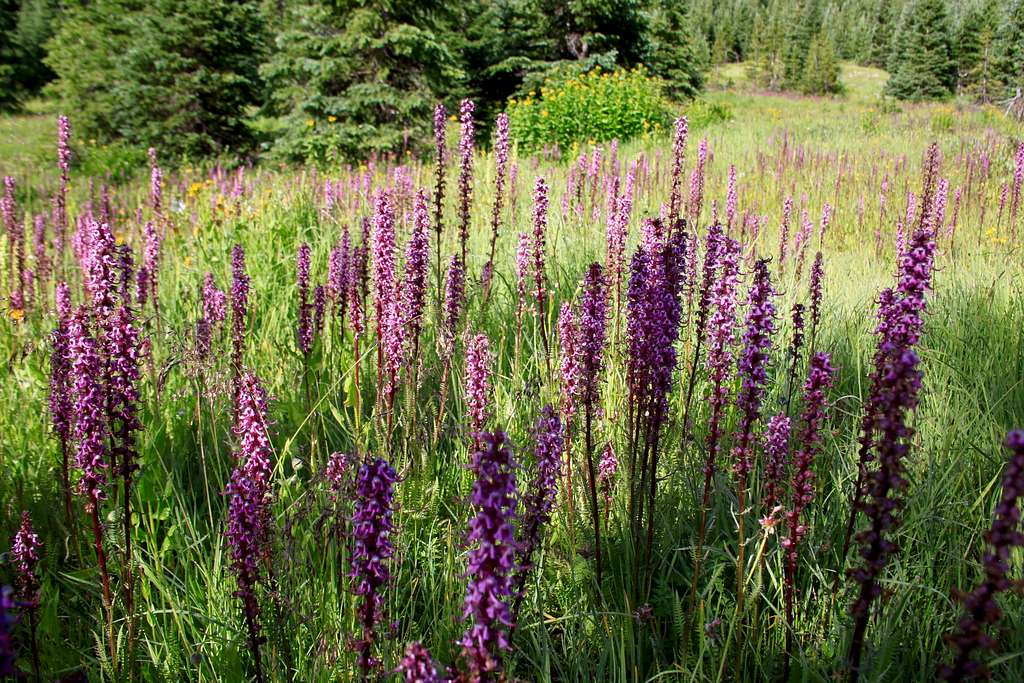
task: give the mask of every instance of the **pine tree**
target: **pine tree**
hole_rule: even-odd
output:
[[[791,28],[786,38],[784,59],[785,63],[785,78],[788,88],[798,89],[804,72],[805,61],[809,53],[814,36],[820,31],[822,24],[822,12],[819,0],[803,0],[802,4],[794,7],[791,13],[792,19],[787,23]]]
[[[956,67],[952,52],[949,21],[944,0],[917,0],[908,8],[905,28],[899,35],[895,68],[885,88],[885,93],[899,99],[918,100],[942,98],[951,94],[956,80]]]
[[[958,90],[963,93],[983,102],[990,102],[998,90],[998,80],[995,37],[996,23],[999,18],[996,6],[990,1],[970,7],[964,14],[957,35],[956,48],[958,83]]]
[[[783,5],[782,0],[773,0],[764,13],[759,15],[752,41],[752,77],[758,85],[770,90],[777,90],[782,87],[785,76],[784,50]]]
[[[694,96],[701,86],[702,78],[691,40],[691,32],[685,7],[672,0],[654,0],[647,19],[647,47],[644,62],[650,69],[653,74],[666,80],[666,93],[677,100]]]
[[[839,92],[841,88],[839,77],[839,66],[832,43],[820,32],[812,40],[804,65],[804,70],[800,83],[800,90],[806,94],[827,94]]]
[[[1006,9],[1006,13],[999,26],[996,36],[995,52],[996,58],[995,67],[998,79],[1003,91],[1000,98],[1013,96],[1018,89],[1024,90],[1024,0],[1014,0]]]
[[[448,48],[445,41],[444,6],[438,2],[351,0],[344,2],[298,6],[289,14],[291,25],[277,37],[277,51],[261,70],[270,87],[269,113],[279,116],[281,131],[273,151],[284,158],[328,160],[340,155],[344,159],[362,159],[374,153],[400,152],[428,140],[433,106],[439,100],[449,98],[461,75],[455,55]]]
[[[17,2],[13,0],[0,0],[0,110],[13,107],[17,104],[21,94],[17,74],[20,57],[19,48],[16,39]]]
[[[263,23],[256,2],[221,0],[191,0],[185,4],[172,0],[96,0],[72,9],[49,45],[48,63],[58,75],[56,87],[67,111],[75,113],[75,125],[85,135],[105,140],[122,138],[137,147],[158,146],[163,154],[188,156],[247,152],[253,138],[247,123],[248,109],[258,103],[262,92],[257,70],[263,51]]]

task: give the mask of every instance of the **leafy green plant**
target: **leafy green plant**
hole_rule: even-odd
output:
[[[598,68],[557,85],[549,82],[541,90],[538,98],[533,90],[523,99],[509,99],[508,112],[513,139],[523,148],[535,149],[547,144],[556,144],[566,149],[576,143],[608,141],[614,139],[625,140],[649,131],[658,131],[669,121],[670,109],[663,93],[663,81],[649,75],[644,67],[608,72]]]

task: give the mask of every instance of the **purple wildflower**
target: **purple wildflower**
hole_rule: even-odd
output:
[[[125,487],[129,488],[132,473],[139,468],[135,462],[137,455],[134,433],[143,428],[138,414],[140,367],[140,346],[139,333],[132,310],[128,305],[121,305],[106,326],[104,343],[107,354],[106,390],[107,410],[112,436],[112,462],[117,464],[120,476],[125,480]]]
[[[237,589],[234,594],[242,601],[243,615],[248,633],[250,652],[253,657],[258,680],[263,680],[259,646],[263,642],[256,589],[261,577],[261,567],[269,556],[272,518],[270,508],[273,498],[270,482],[272,474],[272,448],[269,440],[266,392],[254,375],[247,373],[240,378],[237,396],[235,434],[239,441],[235,466],[225,492],[229,499],[228,519],[225,535],[231,550],[230,568],[236,579]]]
[[[147,291],[153,303],[155,309],[159,310],[158,301],[159,267],[162,239],[152,222],[147,221],[144,228],[145,243],[143,257],[143,267],[140,271],[140,284],[143,281],[141,277],[145,272],[145,286],[139,289],[143,291]]]
[[[886,537],[900,524],[896,512],[901,506],[900,494],[908,484],[903,477],[904,463],[914,431],[907,423],[908,416],[917,406],[922,374],[919,368],[919,358],[913,349],[919,340],[925,303],[924,294],[930,286],[935,244],[930,231],[918,230],[901,260],[901,275],[896,294],[883,292],[875,365],[870,393],[863,420],[858,481],[854,494],[855,511],[862,511],[869,521],[869,528],[857,535],[865,565],[852,571],[851,576],[861,585],[859,596],[852,608],[855,623],[849,658],[851,671],[858,673],[871,604],[881,593],[879,579],[890,557],[898,551],[898,544]],[[872,460],[878,460],[877,469],[869,474],[867,467]],[[861,500],[865,492],[871,500]]]
[[[699,143],[697,163],[690,175],[689,197],[687,204],[687,211],[690,225],[694,226],[698,224],[703,204],[705,180],[704,175],[708,149],[707,139],[706,137]]]
[[[438,683],[442,680],[439,676],[429,650],[418,641],[408,645],[396,671],[406,683]]]
[[[490,397],[490,379],[494,358],[490,349],[488,336],[481,334],[477,334],[470,339],[466,349],[466,401],[470,420],[470,433],[473,438],[474,444],[478,443],[478,436],[482,431],[488,417]]]
[[[353,592],[363,599],[356,610],[362,633],[356,644],[359,666],[365,675],[380,665],[380,661],[372,655],[377,625],[383,621],[383,589],[391,580],[390,566],[394,551],[391,537],[394,531],[393,512],[394,485],[397,479],[394,469],[384,459],[378,458],[362,465],[357,476],[355,505],[352,522],[353,542],[351,561],[351,574],[353,581]]]
[[[465,272],[462,264],[456,255],[452,255],[445,279],[442,328],[440,336],[440,349],[442,358],[447,361],[451,358],[454,348],[465,295]]]
[[[494,255],[501,219],[508,170],[509,154],[509,124],[508,115],[502,111],[497,117],[496,123],[494,148],[496,169],[495,186],[495,198],[492,213],[492,230],[489,256],[485,269],[485,278],[483,285],[485,289],[489,286],[491,269],[493,265]]]
[[[788,253],[788,247],[790,226],[792,213],[793,201],[792,197],[786,197],[783,206],[783,213],[779,239],[779,266],[783,273]]]
[[[579,345],[582,400],[587,409],[592,411],[598,402],[600,377],[602,371],[607,323],[607,286],[602,267],[594,262],[589,267],[583,283],[583,292],[580,305],[579,336]]]
[[[818,251],[812,265],[810,277],[810,292],[811,340],[811,349],[813,350],[818,326],[820,321],[821,313],[822,292],[824,273],[822,252]]]
[[[312,350],[314,332],[312,324],[312,314],[309,293],[311,252],[308,243],[303,243],[298,248],[296,260],[298,303],[298,321],[297,332],[298,346],[304,356],[308,356]]]
[[[731,369],[733,360],[732,347],[735,341],[736,305],[736,292],[738,281],[738,260],[740,245],[734,240],[724,237],[718,255],[719,272],[711,293],[714,310],[708,322],[707,335],[708,345],[706,363],[712,387],[709,401],[711,412],[707,437],[708,451],[705,472],[706,477],[713,475],[722,434],[722,421],[731,381]]]
[[[533,240],[531,246],[530,253],[532,260],[532,270],[534,285],[533,296],[537,302],[539,314],[543,325],[544,311],[544,301],[546,297],[545,254],[548,205],[548,186],[543,178],[538,177],[535,182],[533,213]]]
[[[231,292],[232,324],[232,371],[236,386],[235,390],[236,396],[238,389],[237,385],[242,372],[242,365],[247,327],[248,303],[248,298],[250,286],[250,279],[246,272],[245,253],[242,245],[236,244],[232,250],[232,281]]]
[[[25,240],[23,221],[17,216],[17,207],[15,201],[15,181],[13,177],[4,176],[4,195],[0,203],[0,210],[2,214],[8,239],[8,270],[10,277],[10,308],[14,311],[23,312],[25,308],[24,278]]]
[[[106,399],[101,381],[103,374],[103,364],[97,342],[89,330],[87,313],[80,307],[70,320],[68,331],[70,365],[71,393],[76,408],[75,425],[75,439],[78,444],[76,466],[81,472],[77,490],[86,498],[86,506],[90,511],[107,496],[103,490],[107,483],[107,441]]]
[[[474,118],[475,104],[470,99],[464,99],[460,105],[460,138],[459,143],[460,161],[459,184],[460,201],[459,206],[459,237],[461,249],[461,262],[465,267],[466,261],[466,252],[469,233],[470,213],[472,198],[473,155],[474,135]]]
[[[965,614],[959,621],[956,633],[947,635],[945,639],[954,651],[953,664],[941,667],[939,676],[947,680],[989,677],[988,667],[972,659],[976,650],[991,650],[996,644],[996,639],[985,633],[985,627],[997,624],[1003,614],[995,598],[998,593],[1010,590],[1015,582],[1008,578],[1012,548],[1024,546],[1024,533],[1019,530],[1021,518],[1020,500],[1024,495],[1024,430],[1013,430],[1007,436],[1005,445],[1012,452],[1003,476],[1001,497],[995,511],[995,518],[984,538],[991,548],[983,558],[986,579],[969,593],[957,591],[955,596],[964,607]]]
[[[40,583],[36,571],[43,545],[33,528],[28,511],[22,511],[21,524],[14,537],[11,552],[16,573],[17,600],[24,608],[32,610],[38,606]]]
[[[737,208],[736,169],[734,165],[730,165],[728,171],[728,182],[726,206],[725,226],[727,230],[731,232],[732,227]]]
[[[202,289],[202,295],[203,317],[212,325],[221,325],[226,320],[227,314],[227,295],[216,286],[212,272],[207,272],[204,276],[204,281]]]
[[[69,181],[71,153],[69,143],[71,130],[68,118],[63,115],[58,115],[58,166],[60,170],[60,178],[58,190],[53,201],[54,242],[57,263],[62,263],[68,222],[67,213],[67,196]]]
[[[785,552],[784,585],[786,618],[789,631],[786,644],[787,662],[792,653],[792,631],[795,621],[795,594],[800,542],[806,534],[807,528],[800,520],[806,506],[812,502],[814,497],[814,474],[812,470],[816,456],[820,448],[828,403],[826,392],[833,384],[835,374],[829,354],[817,353],[811,358],[808,378],[804,386],[804,404],[798,441],[800,445],[794,456],[791,485],[792,499],[790,508],[785,514],[789,535],[781,544]]]
[[[564,416],[566,424],[570,425],[574,416],[580,392],[580,362],[579,343],[580,331],[573,312],[572,306],[567,302],[563,302],[558,319],[558,333],[561,355],[559,368],[562,388],[562,406],[561,411]]]
[[[682,206],[681,179],[686,140],[688,132],[688,120],[685,115],[676,119],[674,126],[673,153],[673,164],[671,176],[670,208],[669,217],[670,228],[674,229],[676,223],[680,216]]]
[[[801,417],[801,427],[797,439],[800,445],[794,456],[791,486],[792,498],[790,509],[785,513],[790,537],[781,543],[786,550],[788,571],[787,584],[789,590],[793,590],[799,543],[806,534],[807,528],[801,521],[802,510],[813,501],[815,495],[813,465],[821,444],[822,432],[828,406],[826,392],[832,385],[835,374],[829,354],[817,353],[811,358],[808,378],[804,386],[804,407]]]
[[[525,309],[531,305],[527,293],[527,281],[531,259],[531,243],[529,235],[520,232],[516,252],[516,269],[517,303],[516,311],[517,325],[521,326],[521,320]]]
[[[439,103],[435,106],[434,115],[435,159],[435,185],[433,195],[434,212],[433,219],[436,234],[437,256],[437,267],[440,271],[440,249],[442,233],[443,205],[445,182],[446,140],[446,111],[444,105]],[[440,272],[437,272],[438,278],[440,278]]]
[[[754,425],[760,419],[762,402],[767,381],[767,364],[772,344],[771,337],[775,330],[775,308],[771,300],[775,293],[772,286],[766,258],[756,261],[754,269],[754,279],[749,291],[747,312],[742,354],[738,362],[738,369],[742,382],[742,387],[737,398],[737,404],[742,414],[738,428],[734,453],[736,460],[735,471],[744,479],[752,468],[751,455]]]
[[[524,499],[519,542],[516,572],[512,593],[517,607],[523,596],[523,590],[529,573],[534,566],[533,555],[542,545],[543,528],[550,522],[557,495],[557,482],[560,475],[562,454],[565,447],[565,431],[558,415],[548,404],[543,409],[534,429],[535,447],[534,452],[535,458],[534,471],[528,492]]]
[[[313,299],[313,331],[315,337],[319,337],[323,331],[327,301],[326,288],[322,285],[318,285],[314,288]]]
[[[765,488],[762,505],[766,516],[764,521],[774,518],[776,505],[781,499],[788,453],[791,425],[790,418],[784,414],[776,414],[769,419],[764,437],[764,474]]]
[[[155,216],[162,216],[162,191],[163,173],[157,162],[156,149],[151,147],[148,151],[148,155],[151,167],[150,190],[150,204]]]
[[[429,220],[426,193],[422,189],[417,192],[414,203],[414,229],[406,248],[405,280],[403,292],[404,296],[402,308],[408,336],[411,342],[413,356],[418,352],[419,339],[423,323],[422,319],[426,296],[429,253]]]
[[[328,261],[327,294],[333,304],[333,310],[343,317],[347,301],[350,249],[348,228],[344,229],[341,243],[335,246],[330,253]]]
[[[514,531],[517,507],[516,465],[503,432],[480,434],[480,448],[474,452],[470,466],[476,478],[470,500],[475,512],[469,523],[467,542],[471,547],[468,556],[467,574],[470,578],[464,602],[463,619],[473,621],[460,640],[469,680],[474,682],[484,680],[501,671],[501,652],[510,648],[508,632],[514,628],[514,617],[507,602],[512,596],[512,578],[519,548]]]

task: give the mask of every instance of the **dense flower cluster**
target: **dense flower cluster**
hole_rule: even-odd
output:
[[[438,103],[434,110],[435,165],[433,201],[434,208],[433,221],[438,243],[439,245],[443,227],[442,225],[445,183],[445,171],[447,152],[446,140],[447,124],[446,120],[447,114],[443,104]],[[438,261],[441,254],[438,253]]]
[[[152,300],[154,307],[158,307],[159,297],[159,267],[162,239],[159,232],[152,222],[147,222],[143,229],[145,241],[143,253],[143,267],[139,270],[137,296],[141,304],[148,298]]]
[[[51,364],[49,406],[51,418],[55,431],[62,445],[62,450],[67,448],[71,440],[74,416],[69,384],[71,369],[70,341],[71,307],[69,288],[65,282],[59,282],[56,287],[55,294],[57,313],[57,325],[51,333]]]
[[[414,352],[417,348],[423,323],[423,311],[426,298],[429,261],[429,220],[426,194],[422,189],[417,192],[414,202],[414,228],[406,249],[405,278],[403,293],[402,311],[407,329],[407,336]]]
[[[242,360],[244,352],[248,310],[248,298],[250,286],[250,279],[246,271],[245,252],[241,245],[236,244],[232,250],[231,264],[232,268],[232,282],[230,294],[232,313],[232,369],[236,382],[242,371]]]
[[[494,359],[490,349],[490,343],[488,337],[483,334],[476,334],[469,341],[466,348],[466,403],[469,416],[470,433],[475,443],[487,420],[490,400],[490,379]]]
[[[16,573],[17,599],[26,608],[33,609],[38,605],[39,579],[36,573],[36,568],[39,561],[42,548],[42,543],[35,532],[28,511],[23,511],[19,528],[14,537],[11,552]]]
[[[607,308],[607,286],[602,267],[594,262],[589,268],[583,283],[583,291],[580,304],[579,329],[579,365],[581,381],[581,398],[587,410],[593,411],[599,400],[599,386],[604,359],[604,352],[608,313]]]
[[[459,149],[460,157],[459,180],[459,240],[461,247],[461,262],[464,268],[466,264],[466,251],[469,233],[470,214],[472,201],[472,185],[474,141],[475,127],[473,118],[475,110],[475,105],[470,99],[464,99],[460,104],[460,130]]]
[[[398,476],[388,462],[380,457],[361,465],[356,480],[356,499],[352,522],[353,542],[351,565],[354,593],[362,599],[356,613],[363,633],[356,645],[360,669],[365,673],[378,667],[381,663],[372,653],[377,625],[383,621],[384,589],[391,579],[390,565],[394,552],[391,536],[394,530],[393,515],[394,485]]]
[[[804,407],[802,412],[798,437],[799,448],[795,452],[792,465],[792,480],[790,485],[792,496],[791,506],[786,513],[789,537],[782,542],[792,574],[795,571],[799,543],[806,534],[806,526],[800,522],[803,511],[814,499],[814,478],[813,465],[821,445],[823,428],[828,408],[827,392],[834,382],[835,373],[829,354],[817,353],[811,358],[808,378],[804,386]],[[792,575],[788,582],[792,585]]]
[[[138,467],[135,461],[137,454],[134,433],[142,429],[139,413],[139,389],[141,352],[139,332],[132,309],[123,304],[116,311],[106,327],[104,344],[107,352],[106,388],[107,414],[112,423],[111,428],[113,435],[111,456],[119,466],[119,473],[127,482]]]
[[[396,671],[405,683],[438,683],[441,679],[428,649],[417,641],[408,645]]]
[[[852,608],[855,624],[849,658],[851,669],[858,671],[871,604],[881,593],[879,578],[891,556],[898,551],[898,545],[887,536],[899,525],[898,511],[901,506],[900,493],[908,486],[904,476],[904,460],[909,450],[914,431],[908,424],[908,416],[917,406],[922,377],[918,356],[914,349],[919,339],[925,302],[924,294],[930,287],[935,244],[930,231],[918,230],[901,259],[900,281],[895,293],[883,293],[880,306],[879,340],[868,403],[865,409],[862,439],[861,477],[868,500],[855,499],[856,506],[868,520],[870,526],[857,536],[864,564],[850,573],[860,585],[859,595]],[[867,473],[867,463],[877,459],[877,469]]]
[[[532,269],[534,289],[533,295],[537,302],[539,313],[543,315],[546,292],[545,258],[548,204],[548,186],[543,178],[538,177],[535,184],[533,199],[533,239],[530,249],[530,256],[532,260]]]
[[[571,304],[567,302],[563,302],[557,322],[557,329],[561,356],[559,368],[561,383],[562,402],[561,411],[565,418],[566,423],[570,425],[575,413],[580,392],[581,376],[579,364],[580,358],[579,348],[580,340],[580,331]]]
[[[439,336],[441,357],[449,361],[454,351],[465,294],[465,272],[463,264],[455,254],[451,256],[446,274],[442,317],[442,328]]]
[[[718,269],[717,278],[711,292],[711,302],[714,307],[707,324],[707,351],[706,364],[712,386],[709,400],[711,415],[709,420],[707,442],[709,447],[705,470],[705,474],[713,472],[722,434],[722,421],[731,383],[731,374],[733,358],[732,347],[735,341],[735,334],[738,276],[738,262],[740,246],[734,239],[723,238],[717,253]]]
[[[309,295],[311,250],[307,243],[301,243],[298,249],[296,259],[296,278],[298,298],[298,315],[297,338],[300,351],[307,356],[311,353],[312,349],[314,334],[312,322],[312,308]]]
[[[681,189],[681,179],[688,128],[688,120],[685,115],[676,119],[674,125],[673,152],[673,163],[671,175],[670,205],[669,214],[670,224],[673,228],[681,213],[682,194]]]
[[[985,627],[997,624],[1003,613],[996,600],[996,594],[1012,589],[1015,582],[1008,577],[1013,547],[1024,547],[1024,531],[1020,531],[1021,515],[1020,501],[1024,496],[1024,430],[1013,430],[1007,436],[1005,444],[1010,451],[1010,458],[1003,475],[1001,496],[995,511],[995,518],[984,538],[991,548],[983,557],[986,579],[970,593],[958,592],[957,597],[964,607],[965,614],[958,623],[957,632],[946,637],[954,652],[953,662],[939,670],[942,678],[955,681],[988,676],[987,666],[972,659],[975,651],[991,649],[996,643],[995,638],[985,633]]]
[[[512,578],[519,549],[514,530],[517,508],[516,466],[503,432],[480,434],[480,448],[474,452],[470,466],[475,477],[470,502],[474,510],[466,540],[469,547],[467,574],[470,578],[463,606],[463,619],[472,622],[461,638],[462,654],[470,681],[480,681],[501,670],[501,652],[510,648],[508,633],[514,628],[514,620],[508,602],[512,595]]]
[[[557,495],[557,483],[560,475],[562,455],[565,447],[565,432],[560,418],[550,405],[546,405],[537,421],[534,431],[535,444],[534,453],[535,458],[533,476],[527,493],[524,498],[518,543],[518,557],[512,593],[517,601],[521,599],[527,578],[534,565],[533,555],[541,548],[544,528],[550,522]]]
[[[816,333],[820,320],[821,313],[822,291],[824,275],[822,252],[818,251],[812,265],[810,277],[810,303],[811,335],[812,351]]]
[[[764,478],[765,486],[762,501],[762,506],[767,520],[773,517],[776,504],[781,500],[788,455],[791,426],[790,418],[784,414],[777,414],[769,418],[764,437]]]
[[[740,424],[736,431],[737,436],[734,451],[736,472],[745,477],[750,471],[752,466],[751,453],[754,427],[761,415],[761,406],[768,378],[767,365],[772,344],[772,335],[775,330],[775,309],[772,299],[775,293],[771,283],[767,259],[761,259],[755,263],[753,279],[748,296],[748,304],[743,341],[743,350],[737,367],[742,384],[737,400],[737,405],[741,412]]]
[[[272,451],[268,430],[267,394],[254,374],[247,373],[241,377],[237,396],[235,434],[238,440],[238,448],[235,454],[236,463],[225,491],[228,501],[228,519],[225,535],[231,550],[230,567],[238,585],[234,595],[242,601],[243,614],[248,632],[250,649],[259,667],[259,646],[262,640],[256,587],[260,581],[261,569],[270,551],[272,518],[270,508],[273,497],[271,486],[272,466],[271,461]]]
[[[107,446],[106,397],[102,383],[103,365],[98,344],[89,329],[87,312],[80,308],[74,313],[69,325],[69,354],[71,358],[70,378],[73,400],[76,407],[75,424],[75,439],[78,445],[75,463],[81,474],[78,483],[78,490],[86,499],[86,508],[91,509],[101,500],[105,498],[104,488],[107,483]]]

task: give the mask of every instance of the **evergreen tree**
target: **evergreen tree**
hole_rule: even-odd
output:
[[[834,48],[831,43],[824,34],[820,33],[812,39],[804,65],[804,70],[800,83],[800,90],[806,94],[827,94],[839,92],[841,88],[839,77],[839,67]]]
[[[694,96],[701,86],[702,77],[690,38],[691,33],[685,8],[673,0],[654,0],[647,19],[647,47],[644,62],[650,69],[653,74],[666,80],[666,93],[673,98],[682,99]]]
[[[1024,0],[1015,0],[1008,6],[997,31],[995,50],[996,60],[995,67],[999,82],[1003,90],[1002,97],[1013,96],[1018,88],[1024,90]]]
[[[916,100],[941,98],[950,95],[956,80],[956,67],[952,53],[949,20],[944,0],[916,0],[907,10],[906,24],[898,37],[896,65],[885,88],[885,93],[899,99]]]
[[[785,64],[785,78],[787,86],[794,89],[798,88],[804,72],[805,61],[809,53],[814,36],[820,31],[822,23],[822,16],[820,0],[804,0],[801,4],[795,5],[791,11],[791,18],[787,23],[791,27],[786,37],[784,58]]]
[[[760,86],[770,90],[778,90],[783,86],[785,75],[784,51],[785,45],[783,5],[782,0],[773,0],[765,12],[758,16],[751,45],[752,78]]]
[[[399,152],[429,140],[433,106],[438,100],[451,98],[452,90],[461,75],[455,56],[444,43],[444,6],[437,2],[349,0],[328,4],[300,5],[289,14],[290,27],[278,36],[276,53],[261,69],[270,87],[269,112],[280,116],[280,128],[274,151],[285,158],[325,160],[337,155],[347,159],[364,158],[372,153]]]
[[[256,3],[225,0],[191,0],[186,4],[173,0],[95,0],[72,9],[49,45],[48,63],[60,77],[55,87],[83,134],[106,140],[120,137],[139,147],[156,146],[169,155],[198,155],[244,152],[253,139],[246,122],[248,109],[260,101],[261,89],[257,70],[263,51],[263,23]]]
[[[969,7],[963,16],[957,33],[956,48],[958,87],[959,91],[984,102],[991,101],[998,91],[998,80],[995,36],[996,24],[999,18],[997,9],[991,1]]]
[[[17,78],[17,71],[20,57],[16,37],[17,3],[13,0],[0,0],[0,110],[12,107],[17,104],[20,94],[20,89]]]
[[[20,59],[21,63],[19,76],[20,86],[27,93],[38,93],[41,88],[54,77],[53,71],[45,64],[45,44],[52,37],[59,18],[59,0],[22,0],[17,17],[16,40],[21,52]]]

